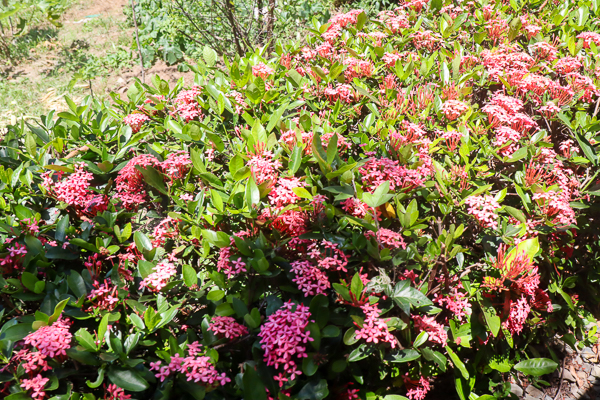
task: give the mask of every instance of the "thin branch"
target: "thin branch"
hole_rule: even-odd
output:
[[[141,77],[142,83],[145,83],[145,71],[144,67],[142,51],[139,39],[139,32],[138,28],[136,15],[135,10],[134,0],[131,0],[131,4],[133,20],[135,29],[136,42],[137,44],[140,62],[141,70]]]

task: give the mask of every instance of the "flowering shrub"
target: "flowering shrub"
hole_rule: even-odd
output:
[[[547,346],[555,336],[573,348],[593,342],[596,326],[590,310],[598,304],[600,245],[597,233],[600,188],[597,144],[600,70],[597,66],[599,34],[594,32],[596,3],[544,2],[541,12],[538,3],[463,3],[415,0],[401,4],[396,10],[368,16],[360,10],[334,16],[328,24],[316,23],[304,44],[278,43],[271,59],[259,52],[225,60],[223,69],[216,67],[216,54],[208,47],[196,68],[195,85],[188,89],[153,77],[152,85],[132,84],[125,100],[115,93],[111,105],[88,98],[79,107],[67,98],[71,111],[43,116],[40,123],[11,126],[0,148],[1,270],[0,393],[7,398],[164,399],[422,399],[453,384],[459,399],[507,397],[512,374],[525,373],[533,380],[556,369],[560,347]]]

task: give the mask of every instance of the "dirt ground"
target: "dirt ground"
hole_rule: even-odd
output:
[[[66,87],[73,73],[62,73],[60,67],[61,60],[60,53],[61,49],[79,42],[89,45],[85,50],[94,56],[103,57],[117,50],[130,52],[130,45],[135,38],[134,29],[128,25],[123,11],[123,7],[130,7],[130,0],[80,0],[68,9],[61,19],[63,27],[59,29],[56,37],[39,44],[29,51],[29,57],[9,69],[4,85],[10,85],[11,89],[2,94],[15,99],[11,102],[6,101],[4,108],[0,103],[0,126],[22,117],[29,119],[38,117],[39,112],[46,113],[52,109],[59,111],[66,110],[66,104],[62,97],[67,93],[77,102],[89,93],[89,82],[79,81],[70,94]],[[91,82],[92,89],[96,97],[107,99],[110,92],[116,92],[124,94],[134,78],[141,78],[141,70],[136,52],[135,61],[115,69],[104,75],[95,77]],[[150,82],[150,78],[156,74],[174,85],[183,76],[186,85],[191,85],[194,77],[193,72],[179,72],[176,66],[169,66],[160,59],[153,66],[145,71],[146,83]],[[22,96],[18,96],[16,91],[26,92]],[[40,90],[39,95],[34,95],[30,92]],[[54,76],[49,76],[49,71],[54,71]]]

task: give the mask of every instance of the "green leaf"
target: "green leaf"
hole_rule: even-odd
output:
[[[192,266],[188,264],[184,264],[182,267],[182,273],[184,282],[186,286],[191,287],[197,285],[198,279],[197,274],[193,267]]]
[[[527,149],[526,147],[522,147],[520,148],[512,154],[512,156],[507,161],[512,163],[520,160],[526,157],[527,155]]]
[[[481,298],[480,305],[483,312],[484,318],[487,326],[494,337],[497,337],[500,330],[501,325],[501,321],[500,317],[496,315],[496,311],[492,304],[490,299],[485,297],[477,296]]]
[[[98,328],[98,339],[101,345],[105,335],[108,328],[108,322],[109,314],[105,314],[101,320],[101,321]]]
[[[230,160],[229,165],[229,170],[232,175],[236,175],[234,174],[239,170],[244,167],[244,161],[242,157],[238,154],[237,154]]]
[[[550,359],[544,358],[532,358],[534,359],[525,360],[520,362],[514,366],[514,369],[523,373],[527,375],[537,376],[538,377],[547,374],[552,373],[558,367],[558,363]]]
[[[390,355],[390,362],[395,363],[403,363],[408,362],[419,359],[421,357],[420,353],[416,350],[412,349],[404,349],[396,352]]]
[[[405,280],[397,283],[393,290],[386,290],[389,297],[400,307],[406,312],[406,304],[409,304],[417,308],[428,306],[433,304],[431,300],[418,290],[410,286],[410,280]]]
[[[56,321],[57,321],[63,311],[65,307],[69,301],[69,299],[65,299],[61,301],[55,306],[53,314],[49,317],[49,324],[51,324]]]
[[[251,208],[260,202],[260,192],[255,182],[253,177],[248,178],[248,183],[246,187],[246,193],[245,191],[247,205]]]
[[[298,393],[295,397],[300,400],[321,400],[326,398],[329,394],[328,385],[326,379],[322,379],[318,382],[314,381],[308,382]]]
[[[69,243],[73,245],[77,246],[95,253],[99,252],[98,251],[98,249],[92,244],[82,239],[78,238],[74,238],[69,240]]]
[[[134,241],[138,250],[141,252],[145,250],[150,252],[153,248],[152,244],[150,240],[144,233],[140,231],[136,231],[134,234]]]
[[[216,51],[209,47],[210,46],[205,46],[203,50],[203,57],[205,62],[207,66],[212,67],[216,64],[217,55]]]
[[[449,346],[445,346],[445,348],[452,361],[452,362],[457,369],[458,369],[465,380],[469,380],[469,374],[464,364]]]
[[[222,248],[230,245],[230,236],[224,232],[220,231],[216,232],[211,230],[202,230],[202,237],[210,243],[218,247]]]
[[[84,328],[80,328],[75,334],[75,338],[82,347],[86,350],[92,352],[97,352],[98,346],[96,345],[94,337]]]
[[[144,169],[141,165],[136,165],[135,168],[143,175],[145,182],[163,194],[168,195],[164,182],[164,179],[162,174],[152,166],[148,166]]]
[[[350,291],[357,298],[355,299],[360,299],[362,294],[363,288],[363,283],[360,276],[360,273],[357,272],[353,277],[351,283]]]
[[[112,366],[108,370],[108,377],[110,381],[119,387],[129,391],[137,392],[141,392],[149,388],[148,382],[141,376],[139,372],[129,369],[125,369]]]
[[[510,266],[512,262],[518,254],[525,253],[528,257],[532,259],[536,255],[540,248],[539,246],[539,242],[537,237],[525,240],[521,242],[510,251],[506,257],[506,262],[507,266]]]
[[[523,212],[513,207],[508,206],[504,206],[504,210],[508,212],[512,217],[516,218],[519,222],[524,223],[526,223],[526,218]]]
[[[67,282],[71,290],[77,298],[80,298],[87,295],[87,291],[84,280],[79,273],[71,269],[67,278]]]
[[[578,132],[576,132],[575,136],[578,143],[585,155],[594,165],[598,165],[598,157],[594,148],[586,138]]]
[[[0,336],[0,340],[19,341],[26,337],[28,334],[32,332],[32,323],[21,323],[19,324],[13,325],[5,329]]]
[[[225,292],[223,290],[215,289],[209,292],[206,297],[208,301],[218,301],[224,297],[225,296]]]
[[[86,380],[86,384],[91,388],[97,388],[102,384],[104,380],[105,370],[104,368],[100,368],[98,374],[98,376],[95,382],[92,382],[88,380]]]
[[[300,146],[296,145],[293,150],[290,158],[289,167],[290,171],[294,174],[297,172],[301,164],[302,158],[303,150]]]
[[[55,233],[55,238],[57,241],[64,242],[66,239],[66,230],[68,229],[69,225],[69,215],[65,215],[58,221]]]
[[[253,366],[246,364],[244,373],[243,377],[244,395],[244,399],[261,400],[266,400],[267,398],[265,387],[256,371]]]
[[[355,349],[349,354],[348,361],[350,362],[354,362],[359,361],[366,358],[374,352],[373,347],[367,345],[363,343],[363,344],[359,345],[359,347]]]

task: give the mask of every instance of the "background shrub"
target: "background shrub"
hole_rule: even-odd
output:
[[[385,399],[421,399],[437,387],[447,396],[449,382],[460,399],[509,396],[511,374],[525,373],[534,381],[556,369],[559,360],[550,343],[557,334],[568,346],[580,347],[595,341],[598,276],[598,97],[596,63],[599,39],[590,3],[453,4],[413,1],[398,9],[369,16],[359,9],[333,16],[326,25],[314,20],[305,46],[278,40],[271,55],[263,48],[245,56],[224,57],[221,68],[216,51],[204,46],[193,87],[174,86],[155,76],[151,85],[132,84],[125,100],[115,93],[111,104],[87,98],[80,106],[67,99],[71,111],[44,116],[39,125],[10,126],[0,151],[2,257],[0,350],[4,364],[2,393],[10,399],[56,397],[110,398]]]

